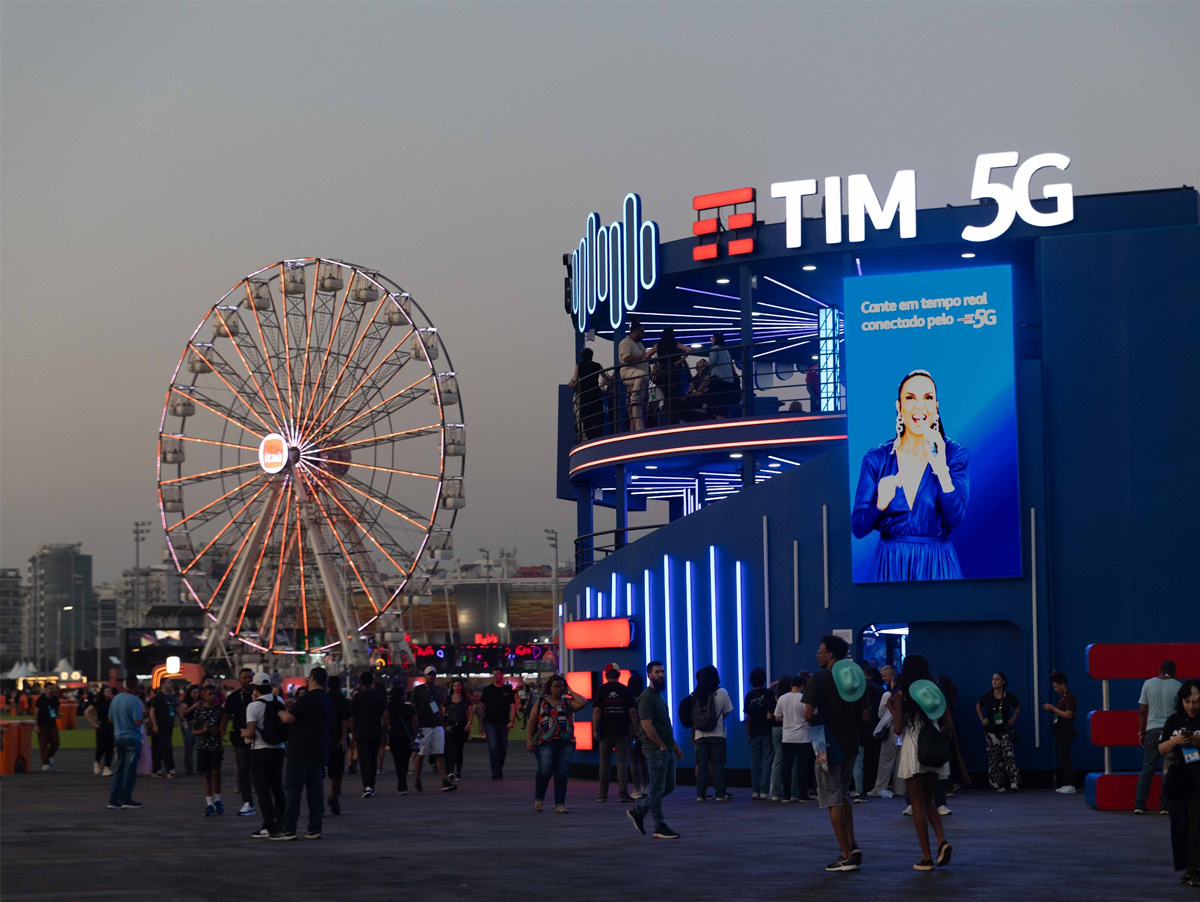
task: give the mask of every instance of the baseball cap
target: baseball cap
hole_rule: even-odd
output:
[[[423,673],[427,675],[431,674],[435,674],[438,672],[434,666],[430,665],[424,669]]]
[[[271,676],[265,672],[258,672],[252,679],[252,685],[261,686],[267,686],[271,685]]]
[[[620,665],[615,662],[611,662],[605,666],[604,671],[605,673],[612,672],[617,672],[619,673],[621,669]]]

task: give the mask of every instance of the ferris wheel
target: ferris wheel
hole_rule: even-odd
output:
[[[187,342],[168,387],[159,429],[158,491],[167,547],[187,593],[211,618],[204,657],[223,652],[231,639],[264,653],[293,654],[339,651],[347,667],[367,661],[367,635],[385,612],[429,600],[429,578],[439,562],[453,557],[451,529],[464,500],[465,430],[457,380],[438,330],[408,292],[376,271],[329,258],[298,258],[275,263],[241,279],[211,308]]]

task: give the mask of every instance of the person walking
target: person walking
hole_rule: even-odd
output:
[[[1073,693],[1069,690],[1067,676],[1055,670],[1051,675],[1051,684],[1057,696],[1055,703],[1043,702],[1043,709],[1051,713],[1053,718],[1052,724],[1055,740],[1056,760],[1059,770],[1059,784],[1055,791],[1060,794],[1074,794],[1077,790],[1075,784],[1075,773],[1071,763],[1071,746],[1076,736],[1075,716],[1078,703]]]
[[[554,782],[555,812],[561,814],[569,813],[565,803],[571,755],[575,747],[575,740],[572,714],[585,706],[588,701],[576,698],[567,691],[565,679],[561,674],[553,674],[547,680],[542,696],[536,704],[527,727],[527,750],[536,756],[537,764],[534,811],[543,811],[545,793],[552,777]]]
[[[224,703],[221,730],[223,736],[228,729],[235,760],[235,771],[237,787],[242,800],[239,816],[253,816],[257,813],[253,802],[250,747],[241,736],[246,726],[245,710],[253,699],[251,683],[254,672],[249,668],[242,668],[239,672],[239,687],[228,695]]]
[[[622,802],[634,801],[629,794],[629,780],[631,740],[635,733],[637,724],[636,700],[628,688],[619,682],[620,666],[614,662],[608,664],[604,671],[605,681],[600,688],[593,711],[593,732],[599,754],[599,782],[597,802],[606,802],[608,795],[611,759],[615,750],[617,769],[618,798]]]
[[[149,705],[151,732],[152,762],[152,776],[173,779],[177,777],[173,749],[173,734],[177,701],[168,682],[164,679],[159,685]]]
[[[1200,680],[1190,679],[1182,684],[1176,695],[1175,712],[1169,716],[1160,731],[1158,751],[1165,761],[1171,757],[1172,763],[1164,768],[1170,773],[1170,780],[1164,777],[1162,794],[1167,801],[1173,861],[1175,871],[1184,870],[1182,882],[1192,887],[1200,887]]]
[[[995,672],[992,678],[992,690],[982,695],[976,706],[976,711],[985,730],[989,783],[999,794],[1008,790],[1015,792],[1019,790],[1020,776],[1014,753],[1014,726],[1020,707],[1018,699],[1007,691],[1007,678],[1003,672]]]
[[[745,697],[744,706],[750,753],[752,800],[765,800],[770,798],[770,777],[774,756],[771,733],[775,699],[774,693],[766,685],[766,671],[760,667],[752,670],[750,677],[752,689]]]
[[[873,733],[881,742],[878,764],[873,788],[867,792],[867,796],[889,799],[893,797],[893,772],[900,745],[900,737],[892,730],[893,718],[888,704],[892,693],[897,686],[897,672],[891,664],[879,668],[884,690],[877,711],[879,721]]]
[[[251,747],[251,767],[254,787],[262,814],[262,827],[250,835],[255,838],[269,838],[280,832],[285,805],[283,782],[286,731],[279,716],[285,709],[283,702],[275,696],[271,675],[261,671],[253,677],[252,684],[255,698],[246,709],[247,725],[243,732],[243,737]]]
[[[280,721],[288,725],[285,780],[285,809],[280,832],[269,838],[274,841],[296,840],[302,792],[307,795],[309,820],[304,838],[314,840],[321,839],[323,812],[323,775],[329,752],[329,738],[334,706],[326,691],[327,671],[322,667],[313,667],[306,679],[306,695],[294,703],[290,711],[284,711],[279,714]]]
[[[846,658],[848,643],[838,635],[823,636],[817,652],[817,661],[821,669],[808,680],[804,690],[805,716],[809,724],[823,726],[825,751],[817,750],[817,788],[820,807],[828,809],[834,834],[839,846],[839,857],[825,867],[826,871],[841,872],[857,870],[862,860],[862,853],[855,840],[852,801],[853,768],[858,751],[862,724],[868,721],[865,699],[865,677],[860,667]]]
[[[646,835],[645,820],[648,813],[654,820],[654,838],[667,839],[678,839],[681,835],[666,824],[662,808],[663,798],[675,790],[677,762],[683,760],[683,751],[675,740],[668,705],[663,697],[666,687],[666,677],[663,662],[652,661],[647,664],[648,686],[638,699],[639,735],[649,772],[648,792],[626,814],[640,834]]]
[[[487,742],[492,781],[503,780],[503,770],[507,754],[509,735],[515,724],[517,711],[517,698],[512,688],[505,682],[503,670],[497,667],[492,673],[492,683],[482,690],[481,697],[483,726]]]
[[[357,754],[362,785],[362,798],[369,798],[375,794],[376,775],[380,745],[383,739],[387,701],[374,687],[374,674],[368,670],[360,676],[360,689],[350,701],[349,710],[350,715],[349,728]]]
[[[112,776],[111,766],[114,753],[114,735],[112,725],[108,718],[108,711],[115,694],[111,686],[104,686],[95,696],[84,712],[85,717],[90,721],[95,729],[95,758],[92,772],[96,775]]]
[[[223,751],[221,727],[222,710],[217,701],[216,688],[207,683],[200,690],[201,702],[191,711],[191,721],[196,753],[196,767],[204,781],[206,799],[205,816],[223,815],[224,809],[221,793],[221,766]]]
[[[407,700],[407,692],[402,684],[397,684],[392,690],[389,699],[386,721],[389,725],[388,740],[391,750],[397,778],[397,795],[407,795],[408,790],[407,779],[413,741],[418,728],[416,711]]]
[[[193,685],[187,688],[179,704],[177,713],[179,718],[184,751],[183,751],[185,776],[191,776],[195,771],[195,739],[193,719],[194,712],[201,703],[201,690],[199,686]]]
[[[932,730],[939,734],[948,728],[946,697],[932,680],[927,660],[920,654],[910,654],[904,659],[899,687],[889,698],[889,709],[893,715],[892,731],[903,738],[896,775],[906,783],[922,857],[913,867],[921,872],[948,865],[951,859],[952,848],[944,835],[942,817],[934,799],[935,784],[948,778],[950,749],[948,737],[943,737],[945,759],[941,764],[923,759],[921,738],[924,731]],[[928,835],[931,826],[938,842],[936,859],[932,856]]]
[[[347,730],[350,715],[349,710],[349,702],[342,693],[340,677],[333,675],[328,678],[328,694],[333,706],[333,719],[331,723],[329,750],[326,766],[326,775],[329,779],[329,794],[327,802],[332,815],[341,815],[340,794],[346,766],[346,755],[348,743]]]
[[[60,711],[60,700],[58,687],[54,684],[44,685],[35,703],[36,715],[36,725],[43,771],[51,771],[55,764],[54,759],[60,744],[59,731],[57,719]]]
[[[445,707],[446,754],[446,768],[449,779],[456,781],[461,779],[464,751],[474,719],[474,707],[464,680],[455,678],[452,683]]]
[[[783,768],[782,738],[783,734],[782,722],[774,714],[774,705],[770,716],[772,727],[771,732],[773,756],[770,774],[770,789],[769,800],[773,802],[782,802],[783,784],[782,778]],[[787,675],[783,675],[774,684],[773,691],[776,701],[783,697],[791,691],[791,678]]]
[[[697,687],[693,695],[694,738],[698,776],[697,783],[697,801],[706,800],[711,768],[711,777],[717,802],[731,801],[735,796],[727,791],[725,765],[727,758],[727,735],[724,720],[733,709],[728,692],[720,686],[719,672],[714,665],[706,665],[697,672]],[[703,712],[712,712],[703,718]]]
[[[1159,735],[1165,722],[1175,710],[1175,701],[1182,684],[1175,679],[1176,667],[1174,661],[1164,661],[1160,666],[1158,675],[1144,682],[1139,698],[1139,729],[1138,738],[1144,749],[1143,763],[1135,791],[1135,814],[1145,814],[1152,778],[1161,761],[1164,781],[1171,762],[1159,753]],[[1165,815],[1169,812],[1160,799],[1160,813]]]
[[[125,691],[115,696],[108,710],[108,718],[113,727],[115,756],[115,764],[107,808],[112,809],[139,809],[143,806],[132,797],[142,750],[143,738],[144,706],[135,693],[139,686],[136,676],[130,675],[125,680]]]
[[[458,786],[448,778],[445,762],[445,714],[446,692],[436,684],[437,669],[430,664],[424,671],[424,683],[415,687],[411,695],[412,703],[417,712],[421,733],[421,752],[415,761],[414,787],[418,792],[422,790],[421,773],[423,761],[427,756],[431,759],[442,782],[442,791],[454,791]]]

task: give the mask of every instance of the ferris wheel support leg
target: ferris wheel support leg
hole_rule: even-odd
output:
[[[239,599],[244,597],[253,568],[250,561],[254,554],[254,549],[261,547],[266,529],[271,519],[267,514],[273,507],[283,487],[283,480],[276,480],[269,497],[261,509],[261,513],[245,546],[246,551],[239,559],[218,612],[216,622],[210,625],[201,660],[212,659],[218,650],[229,661],[229,656],[225,646],[232,631],[231,622],[240,606]]]

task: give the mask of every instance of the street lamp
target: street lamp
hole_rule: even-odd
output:
[[[58,612],[57,624],[56,653],[59,658],[62,658],[61,640],[62,636],[62,611],[72,612],[75,609],[73,605],[62,606]]]
[[[480,547],[479,551],[485,556],[486,575],[485,592],[485,625],[484,636],[489,632],[491,628],[490,597],[490,553],[488,549]]]
[[[135,543],[135,559],[133,607],[135,616],[140,616],[139,597],[140,567],[140,544],[150,532],[151,521],[135,521],[133,532]]]
[[[561,631],[562,633],[560,610],[558,537],[557,530],[547,528],[543,530],[548,542],[554,553],[553,566],[553,585],[552,596],[554,632],[558,634],[559,643],[561,647]]]

